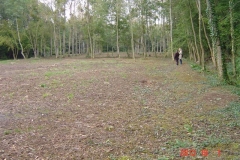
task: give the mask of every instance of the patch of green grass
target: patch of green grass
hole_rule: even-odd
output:
[[[190,67],[194,70],[198,71],[202,71],[202,67],[200,65],[193,63],[189,65],[191,66]]]
[[[231,103],[230,103],[229,107],[222,109],[222,112],[228,113],[229,115],[236,118],[237,120],[240,116],[240,102],[233,102]]]
[[[40,60],[42,59],[39,57],[32,57],[28,60],[32,63],[39,63],[39,59]]]
[[[131,160],[129,157],[125,156],[120,156],[122,157],[115,156],[111,154],[111,155],[107,157],[111,160]]]
[[[34,129],[32,127],[28,127],[24,129],[17,128],[13,130],[7,130],[3,133],[6,135],[13,134],[11,133],[18,134],[30,132]]]
[[[123,157],[118,158],[118,160],[131,160],[130,157],[126,156],[121,156]]]
[[[173,149],[184,148],[190,148],[193,144],[191,142],[182,140],[176,139],[174,143],[174,141],[172,142],[168,142],[168,143]]]
[[[4,130],[4,135],[8,135],[12,133],[12,131],[10,130],[6,130],[5,132]]]
[[[124,79],[127,79],[128,75],[127,77],[127,73],[123,72],[119,74],[121,75],[120,76]]]
[[[111,154],[107,157],[111,160],[117,160],[117,157],[112,154]]]
[[[60,81],[55,79],[53,80],[52,80],[51,84],[56,84],[60,83]]]
[[[15,61],[11,60],[0,60],[0,64],[8,64]]]
[[[215,117],[217,119],[223,124],[227,124],[225,125],[235,127],[240,127],[240,102],[231,102],[228,106],[228,107],[222,109],[218,109],[211,112],[210,115]]]
[[[15,93],[13,92],[8,94],[10,98],[14,98],[13,97]]]
[[[21,133],[22,131],[21,130],[17,128],[17,129],[14,130],[15,133]]]
[[[240,88],[236,87],[232,90],[232,94],[233,93],[237,95],[240,96]]]
[[[52,85],[49,87],[56,88],[64,86],[63,82],[62,85],[61,83],[60,85],[61,81],[55,79],[53,80],[52,81],[50,85]]]
[[[158,157],[158,160],[169,160],[173,158],[169,158],[165,156],[161,157]]]
[[[46,84],[41,84],[40,86],[43,88],[47,87],[46,86]]]
[[[186,124],[184,124],[184,127],[187,132],[192,133],[193,129],[192,125]]]
[[[58,73],[51,71],[49,71],[44,74],[47,78],[48,77],[52,76]]]
[[[108,125],[110,126],[105,127],[105,130],[108,131],[113,131],[115,129],[114,126]]]
[[[219,145],[223,145],[228,144],[232,141],[228,138],[226,137],[219,135],[221,136],[211,135],[208,137],[209,138],[202,142],[202,144],[200,145],[202,148],[206,148],[208,147],[213,148],[218,146]]]
[[[81,83],[81,87],[82,86],[88,87],[90,84],[95,82],[95,79],[93,78],[89,79],[83,80],[79,83]]]
[[[73,93],[69,93],[67,97],[69,99],[67,100],[72,100],[74,98],[74,94]]]
[[[222,81],[221,82],[216,74],[208,74],[207,77],[207,83],[213,87],[222,86],[228,84],[226,82]]]
[[[43,96],[43,98],[45,98],[51,95],[50,93],[44,93]]]
[[[50,77],[54,76],[55,75],[59,75],[68,74],[71,72],[68,70],[63,70],[61,71],[49,71],[45,72],[45,74],[44,75],[49,78]]]
[[[118,67],[124,67],[125,65],[126,64],[116,62],[115,66],[116,65]]]

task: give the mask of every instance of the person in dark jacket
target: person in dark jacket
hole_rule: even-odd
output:
[[[179,54],[178,49],[174,56],[174,60],[175,60],[177,65],[178,65],[179,59]]]

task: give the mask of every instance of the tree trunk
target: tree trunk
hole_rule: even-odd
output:
[[[143,53],[144,57],[145,58],[146,58],[146,54],[145,43],[145,39],[143,34],[141,37],[141,52]]]
[[[44,56],[45,58],[46,56],[46,44],[44,44],[43,52]]]
[[[61,54],[65,55],[66,53],[66,3],[64,3],[64,20],[63,33],[63,38],[62,47],[62,51],[63,53]]]
[[[76,30],[75,39],[75,53],[78,54],[79,53],[78,48],[78,34]]]
[[[89,43],[90,55],[92,58],[93,51],[93,47],[92,40],[89,27],[89,23],[88,25],[88,29]],[[89,54],[89,53],[88,52],[88,54]]]
[[[207,12],[211,34],[212,41],[213,47],[213,52],[217,52],[217,61],[218,75],[220,79],[220,80],[224,80],[228,82],[229,81],[227,73],[227,69],[225,63],[225,56],[222,52],[221,46],[221,42],[220,40],[218,27],[217,18],[215,14],[215,11],[214,4],[213,0],[206,0],[207,6]]]
[[[173,46],[173,35],[172,31],[173,33],[172,28],[173,30],[172,21],[172,0],[170,0],[170,45],[171,45],[170,49],[170,53],[172,53],[172,60],[174,60]]]
[[[88,48],[90,49],[90,55],[92,59],[93,57],[92,56],[93,52],[93,48],[92,39],[90,31],[90,17],[89,8],[90,10],[89,5],[89,0],[87,0],[87,28],[89,40]],[[88,51],[88,55],[89,57],[89,53]]]
[[[68,45],[68,54],[70,57],[71,51],[71,36],[72,32],[71,29],[71,25],[70,23],[69,32],[69,37],[68,42],[69,40]]]
[[[144,37],[144,58],[148,57],[147,56],[147,39],[148,38]]]
[[[92,49],[93,47],[92,51],[93,49],[92,53],[92,57],[94,60],[95,56],[95,50],[96,44],[96,40],[93,39],[93,45]]]
[[[53,39],[51,35],[51,45],[50,56],[52,56],[53,52]]]
[[[190,42],[192,51],[192,53],[195,63],[197,61],[196,52],[193,44],[191,43],[193,42]]]
[[[188,42],[188,49],[190,60],[192,60],[193,56],[192,55],[190,42]]]
[[[74,33],[75,35],[75,28],[74,23],[73,21],[72,30],[72,34],[71,39],[72,37],[71,41],[72,39],[72,53],[74,56],[75,52],[75,48],[74,43],[75,45],[74,37],[75,39]]]
[[[211,55],[211,57],[213,64],[215,68],[217,67],[215,55],[213,51],[212,47],[209,40],[208,35],[207,35],[205,26],[203,18],[201,16],[203,26],[204,32],[207,42]]]
[[[62,38],[61,33],[59,28],[59,36],[58,34],[59,40],[59,55],[62,55],[62,41],[61,36]]]
[[[17,31],[18,35],[18,40],[21,47],[21,54],[25,60],[25,58],[26,58],[23,52],[23,46],[22,45],[20,36],[19,31],[18,22],[16,18]]]
[[[40,48],[41,56],[43,56],[43,37],[41,36],[40,44]]]
[[[230,16],[230,20],[231,30],[230,28],[231,36],[231,48],[232,60],[232,64],[233,76],[236,76],[236,66],[235,51],[234,49],[235,45],[234,31],[233,20],[233,0],[230,0],[229,2]]]
[[[128,0],[129,7],[130,21],[129,19],[130,23],[130,26],[131,40],[132,56],[132,57],[135,61],[135,56],[134,43],[133,28],[132,20],[131,7],[130,0]]]
[[[118,24],[119,20],[119,11],[118,0],[116,3],[116,34],[117,34],[116,38],[117,52],[119,58],[120,58],[119,47],[119,31],[118,27],[119,23]]]
[[[63,41],[62,48],[63,56],[66,52],[66,31],[65,26],[64,24],[63,35]]]
[[[192,29],[193,34],[194,38],[194,43],[196,51],[197,56],[197,60],[199,63],[200,64],[201,64],[201,60],[198,48],[197,44],[197,40],[195,30],[194,28],[192,16],[191,7],[189,7],[190,9],[189,8],[190,12],[190,17]]]
[[[202,17],[201,12],[201,1],[199,0],[197,1],[196,2],[198,8],[199,16],[199,40],[201,52],[201,60],[202,64],[201,62],[202,68],[202,70],[205,70],[205,60],[204,55],[205,57],[204,49],[202,43],[202,39],[201,34],[202,36],[201,31],[201,21]]]
[[[81,34],[79,34],[79,36],[78,41],[79,39],[78,44],[79,44],[78,47],[78,53],[81,54]]]
[[[57,38],[56,31],[55,24],[53,24],[54,26],[53,25],[54,31],[53,35],[54,33],[54,47],[55,57],[58,58],[58,51]]]
[[[14,48],[12,49],[14,61],[15,59],[16,61],[18,53],[18,49],[16,48]]]
[[[222,50],[220,45],[220,41],[221,40],[217,39],[216,45],[217,49],[216,47],[217,51],[217,59],[218,69],[218,73],[219,77],[223,77],[223,67],[222,54]]]

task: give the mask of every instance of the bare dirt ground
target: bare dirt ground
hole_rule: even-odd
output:
[[[30,159],[84,159],[119,160],[136,159],[147,160],[154,159],[158,160],[179,159],[240,159],[240,121],[239,96],[232,93],[229,87],[214,85],[208,82],[205,74],[194,71],[187,63],[177,67],[171,59],[161,58],[150,58],[146,60],[139,59],[135,62],[130,59],[114,59],[110,58],[90,59],[80,59],[76,57],[64,59],[36,59],[9,61],[0,61],[0,159],[7,159],[21,160]],[[183,155],[183,149],[196,150],[196,155],[192,152],[187,155]],[[202,153],[203,149],[208,150],[208,155]]]

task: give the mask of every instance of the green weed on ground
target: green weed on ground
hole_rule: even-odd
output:
[[[0,64],[7,64],[15,62],[14,60],[0,60]]]
[[[236,95],[240,96],[240,88],[236,87],[234,87],[232,91],[232,93],[236,94]]]
[[[193,70],[200,71],[202,71],[202,67],[199,65],[195,63],[191,63],[190,66]]]
[[[70,74],[70,71],[68,70],[64,70],[60,71],[47,71],[44,75],[49,78],[50,77],[55,75],[59,75]]]
[[[212,111],[211,114],[213,116],[218,120],[219,120],[219,124],[220,122],[223,126],[224,125],[231,127],[238,127],[240,130],[240,102],[233,102],[229,104],[228,107],[225,108]]]

